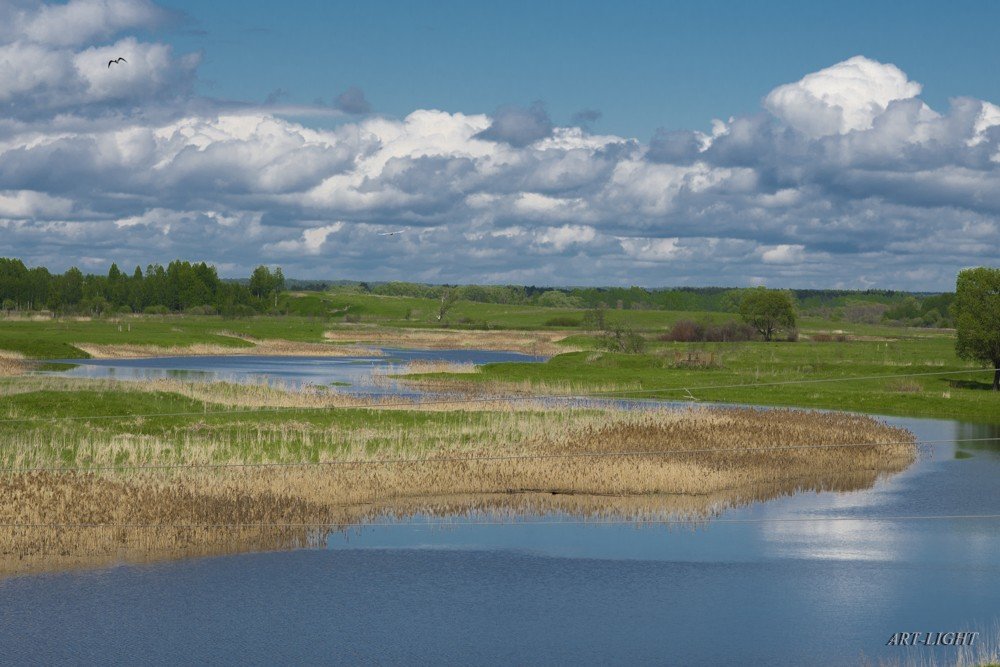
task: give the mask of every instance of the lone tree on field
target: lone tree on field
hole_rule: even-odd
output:
[[[767,289],[763,287],[758,287],[744,292],[740,301],[739,312],[742,319],[751,326],[767,341],[771,341],[777,331],[794,329],[796,321],[795,308],[790,294],[784,291]]]
[[[448,313],[452,308],[461,298],[461,291],[457,288],[445,287],[442,291],[439,298],[439,306],[437,316],[437,321],[443,321],[446,317]]]
[[[1000,391],[1000,269],[981,267],[962,271],[958,274],[954,307],[957,332],[956,351],[960,358],[991,364],[995,371],[992,386],[993,390]]]

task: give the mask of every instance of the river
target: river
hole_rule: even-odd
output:
[[[997,636],[1000,613],[1000,523],[996,519],[931,517],[1000,514],[1000,445],[971,438],[1000,437],[1000,427],[951,421],[891,417],[885,421],[911,429],[925,444],[915,465],[862,491],[802,493],[731,510],[699,527],[580,523],[570,516],[527,516],[501,524],[476,515],[459,517],[446,526],[438,517],[388,521],[329,535],[325,548],[207,558],[10,578],[0,581],[0,644],[7,662],[246,663],[411,663],[844,665],[867,659],[953,660],[956,648],[894,647],[884,645],[895,632],[979,631]],[[76,368],[116,367],[116,377],[159,363],[207,373],[233,369],[204,357],[180,361],[120,360]],[[269,360],[293,374],[322,375],[324,382],[353,382],[314,365],[351,366],[342,359],[296,361]]]

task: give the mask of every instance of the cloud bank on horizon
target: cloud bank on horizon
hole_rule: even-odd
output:
[[[501,108],[491,115],[418,109],[401,119],[373,115],[360,87],[342,92],[334,105],[308,109],[220,102],[195,95],[199,54],[175,54],[169,45],[136,37],[167,26],[178,18],[147,0],[73,0],[61,6],[18,0],[0,8],[0,254],[59,269],[72,265],[103,271],[112,260],[128,267],[177,257],[215,262],[225,274],[244,274],[257,263],[279,263],[290,276],[440,282],[506,282],[536,284],[749,285],[950,290],[957,269],[1000,262],[1000,107],[977,99],[955,98],[946,110],[933,110],[920,99],[921,87],[896,66],[857,56],[771,90],[755,115],[712,121],[710,132],[660,130],[648,141],[590,132],[582,115],[577,126],[554,125],[542,105]],[[338,114],[341,122],[326,130],[292,120],[314,113]],[[107,60],[124,55],[129,66],[106,68]],[[387,238],[376,232],[406,227],[409,233]]]

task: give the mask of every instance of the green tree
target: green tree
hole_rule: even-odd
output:
[[[956,349],[958,357],[991,365],[995,371],[992,386],[993,390],[1000,391],[1000,269],[981,267],[962,271],[958,274],[954,307],[957,332]]]
[[[751,326],[767,341],[771,341],[778,330],[789,330],[795,328],[796,318],[794,304],[790,294],[784,291],[767,289],[763,287],[758,287],[744,292],[740,300],[739,312],[742,319]]]
[[[62,304],[69,305],[75,305],[79,303],[83,297],[83,289],[84,277],[81,271],[77,267],[72,267],[63,274],[60,295],[60,300]]]
[[[550,290],[544,292],[537,297],[537,304],[542,307],[563,308],[579,308],[583,303],[579,297],[571,296],[560,290]]]
[[[48,270],[43,267],[36,267],[28,271],[29,297],[29,301],[28,305],[29,309],[34,309],[43,308],[49,296],[52,277]]]
[[[278,294],[285,288],[285,279],[282,271],[279,267],[272,273],[268,267],[262,265],[255,268],[251,275],[249,286],[250,292],[256,297],[263,300],[272,295],[274,299],[274,305],[277,306],[277,300]]]
[[[24,303],[27,299],[27,282],[28,270],[21,260],[16,259],[0,258],[0,298],[9,299],[17,303]]]
[[[454,288],[446,287],[442,292],[439,298],[439,304],[437,316],[437,321],[443,321],[446,317],[448,313],[462,297],[461,289],[457,287]]]
[[[264,298],[270,291],[273,278],[270,271],[266,266],[260,265],[254,269],[251,275],[249,285],[250,290],[253,295],[258,298]]]
[[[141,268],[137,266],[131,278],[128,282],[128,304],[134,312],[141,312],[145,306],[144,295],[144,277]]]
[[[116,263],[112,263],[107,276],[107,287],[105,297],[110,302],[116,307],[126,304],[128,297],[128,278],[119,268]]]

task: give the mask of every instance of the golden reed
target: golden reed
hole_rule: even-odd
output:
[[[529,513],[556,513],[573,517],[659,521],[675,518],[707,520],[725,508],[806,490],[851,490],[869,487],[882,475],[904,470],[916,456],[913,435],[865,416],[795,410],[705,409],[666,410],[576,409],[498,401],[489,408],[457,404],[444,413],[411,406],[412,422],[389,417],[374,405],[359,428],[289,417],[274,421],[255,420],[253,415],[222,421],[193,418],[152,435],[139,433],[142,421],[32,424],[12,434],[1,450],[5,471],[0,476],[0,574],[256,550],[286,549],[321,544],[326,535],[378,517],[404,517],[416,514],[508,518]],[[253,400],[270,402],[275,396],[262,394]]]
[[[574,351],[580,348],[557,343],[568,336],[565,332],[550,331],[502,330],[469,330],[414,328],[385,329],[364,325],[344,325],[324,332],[324,339],[335,342],[363,344],[405,348],[436,349],[459,349],[464,348],[484,350],[512,351],[536,355],[551,355]]]

